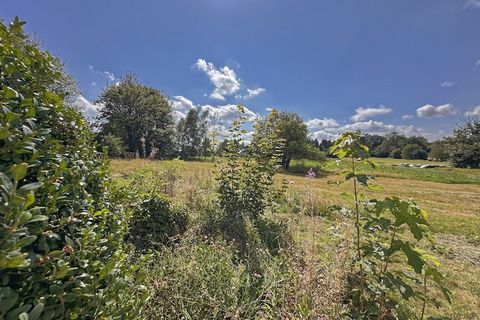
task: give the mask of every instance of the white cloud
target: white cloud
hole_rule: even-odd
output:
[[[347,131],[355,131],[359,130],[363,133],[375,134],[380,135],[385,135],[394,131],[407,136],[418,135],[427,135],[423,130],[412,125],[401,125],[387,124],[383,122],[374,120],[355,122],[344,125],[339,125],[338,122],[332,119],[314,119],[306,122],[311,137],[319,139],[336,139],[341,134]]]
[[[189,112],[187,111],[191,109],[196,107],[195,106],[192,101],[183,96],[174,96],[174,99],[171,100],[172,106],[173,109],[177,111],[184,112]]]
[[[203,59],[198,59],[195,65],[198,70],[205,72],[208,76],[211,82],[215,88],[211,94],[210,93],[210,98],[224,101],[226,96],[231,96],[238,92],[240,88],[240,80],[232,69],[227,66],[217,69],[213,63],[207,62]]]
[[[250,99],[265,92],[266,90],[265,88],[249,89],[247,87],[247,94],[243,96],[243,99]]]
[[[91,65],[89,65],[89,69],[94,73],[103,77],[107,80],[111,82],[116,82],[114,81],[118,80],[112,72],[106,71],[101,71],[97,70]]]
[[[480,116],[480,105],[475,107],[471,110],[466,112],[465,115],[466,116]]]
[[[480,8],[480,0],[466,0],[465,5],[466,7],[475,8]]]
[[[417,116],[423,118],[436,118],[450,115],[454,115],[457,114],[457,110],[453,105],[448,103],[443,105],[436,106],[428,104],[421,107],[416,110]]]
[[[318,130],[335,127],[339,126],[339,125],[335,119],[327,118],[317,119],[319,118],[316,118],[306,121],[307,128],[310,130]]]
[[[478,60],[477,60],[475,64],[475,68],[476,68],[480,67],[480,59]]]
[[[101,107],[101,105],[97,105],[89,101],[84,97],[82,95],[78,95],[75,99],[74,104],[75,108],[84,114],[87,120],[92,121],[93,121],[98,114],[99,111]]]
[[[351,120],[356,122],[359,121],[363,121],[376,116],[385,114],[389,113],[393,110],[384,106],[380,106],[378,107],[362,107],[358,108],[355,110],[356,114],[351,117]]]
[[[402,119],[412,119],[413,117],[413,115],[405,114],[406,115],[402,115]]]
[[[446,81],[442,83],[441,82],[440,86],[446,88],[454,86],[456,83],[456,81]]]
[[[226,105],[218,105],[220,106],[205,105],[200,107],[209,111],[211,117],[215,116],[219,118],[222,123],[228,124],[230,123],[239,116],[242,115],[246,118],[247,121],[253,121],[261,115],[245,107],[244,108],[244,112],[243,114],[238,111],[237,105],[233,104],[228,104]]]
[[[192,101],[187,98],[183,96],[175,96],[171,101],[172,107],[175,119],[178,120],[185,117],[186,113],[191,109],[196,108],[200,108],[203,110],[208,110],[210,119],[217,118],[219,122],[219,124],[227,126],[235,119],[242,114],[238,110],[237,105],[233,104],[219,105],[195,105]],[[245,113],[243,115],[247,121],[253,121],[261,115],[251,110],[244,106]]]

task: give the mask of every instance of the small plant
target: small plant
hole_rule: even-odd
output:
[[[380,188],[372,183],[374,176],[369,176],[359,171],[359,165],[364,164],[374,165],[368,159],[370,150],[360,142],[360,134],[348,132],[342,135],[330,149],[331,153],[341,161],[349,162],[349,169],[345,174],[345,178],[352,181],[352,193],[354,202],[353,217],[355,229],[355,255],[353,260],[354,272],[351,282],[351,308],[350,316],[357,319],[389,319],[393,317],[408,319],[409,310],[403,302],[410,299],[418,299],[423,302],[420,320],[423,319],[425,307],[428,300],[427,281],[430,277],[439,287],[445,295],[446,299],[450,302],[450,292],[442,286],[443,276],[438,269],[439,264],[437,259],[421,248],[432,244],[426,212],[418,207],[413,201],[400,199],[396,197],[389,197],[383,200],[362,200],[360,193],[362,189],[367,188],[374,190]]]

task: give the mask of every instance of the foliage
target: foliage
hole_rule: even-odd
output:
[[[107,147],[108,156],[111,158],[117,158],[123,155],[124,151],[125,151],[125,147],[123,142],[122,139],[109,133],[110,134],[104,135],[106,136],[101,136],[101,145],[105,147]]]
[[[400,158],[407,159],[426,159],[426,154],[429,150],[429,143],[424,137],[416,136],[407,137],[395,132],[393,132],[385,136],[365,134],[361,135],[361,143],[367,146],[373,156],[380,157],[390,157],[398,159]],[[420,151],[416,158],[408,158],[412,155],[401,153],[405,146],[412,144],[418,146],[418,148],[426,152]]]
[[[139,152],[143,155],[147,155],[151,153],[151,148],[157,148],[161,157],[171,154],[173,145],[173,138],[174,134],[172,108],[171,103],[164,93],[156,89],[142,85],[138,81],[135,75],[131,74],[127,74],[119,83],[112,84],[105,89],[95,103],[103,105],[99,114],[101,134],[105,135],[110,133],[122,139],[129,151],[134,152]],[[141,139],[145,139],[145,150],[143,150]]]
[[[428,156],[427,152],[418,145],[416,144],[409,144],[405,145],[402,151],[402,158],[411,160],[412,159],[422,159],[426,160]]]
[[[353,275],[351,282],[351,305],[350,316],[354,318],[376,319],[389,319],[393,317],[404,319],[410,318],[403,299],[418,299],[423,302],[423,306],[420,319],[422,319],[428,298],[427,293],[427,280],[432,279],[443,291],[447,300],[450,301],[450,292],[442,286],[443,276],[438,269],[439,263],[436,258],[422,249],[426,245],[420,242],[425,239],[430,240],[431,236],[429,231],[426,212],[420,209],[413,201],[400,199],[396,197],[389,197],[383,200],[360,201],[360,188],[378,189],[370,182],[374,178],[358,171],[359,163],[369,163],[369,149],[361,143],[359,133],[345,133],[333,145],[330,151],[341,160],[346,159],[350,165],[350,170],[345,173],[346,180],[352,180],[354,205],[353,213],[356,235],[356,253],[354,259],[354,264],[357,274]],[[408,272],[404,265],[406,260],[407,265],[413,272]],[[421,284],[423,289],[419,288],[417,284]]]
[[[289,168],[288,172],[293,173],[305,175],[311,168],[317,175],[324,172],[323,163],[324,162],[319,161],[303,159],[299,159],[297,160],[292,160]]]
[[[464,168],[468,167],[473,168],[480,168],[480,119],[471,118],[465,121],[462,126],[454,130],[453,136],[447,139],[447,142],[449,146],[449,150],[450,158],[454,166]]]
[[[401,159],[402,157],[402,150],[399,148],[395,148],[395,150],[394,148],[390,154],[390,157],[396,159]]]
[[[284,169],[288,169],[292,158],[303,158],[312,153],[313,143],[309,140],[307,127],[306,125],[297,113],[291,112],[281,112],[275,111],[275,113],[269,115],[267,119],[258,123],[259,128],[264,125],[271,126],[275,129],[277,135],[277,139],[283,141],[282,153],[281,158],[281,163]]]
[[[275,124],[277,113],[274,109],[266,120],[255,126],[255,132],[246,158],[240,159],[240,147],[243,132],[241,128],[245,120],[243,116],[233,122],[232,126],[229,130],[231,136],[226,139],[226,152],[220,162],[218,181],[219,205],[225,216],[256,218],[264,213],[265,209],[272,205],[274,195],[274,176],[279,163],[281,143],[278,139]],[[239,106],[239,112],[244,113],[243,107]]]
[[[0,194],[0,276],[2,280],[0,318],[12,319],[101,318],[138,318],[147,295],[137,281],[142,279],[136,264],[127,264],[123,241],[127,228],[128,211],[119,203],[107,177],[107,166],[102,155],[96,153],[92,134],[86,121],[74,110],[63,106],[63,99],[48,90],[61,77],[52,64],[52,57],[26,41],[22,29],[23,23],[16,18],[8,28],[0,23],[0,85],[1,89],[0,102]]]
[[[444,142],[439,141],[434,143],[430,144],[430,150],[428,154],[428,158],[431,159],[439,161],[447,161],[449,156],[447,151],[447,147]]]
[[[207,238],[200,242],[189,242],[179,245],[175,251],[167,250],[161,251],[158,257],[162,262],[151,266],[149,272],[151,287],[153,294],[152,300],[147,310],[149,318],[155,319],[276,319],[299,318],[292,303],[298,291],[298,275],[292,267],[293,261],[286,255],[274,257],[266,255],[262,261],[262,269],[251,273],[247,264],[237,261],[235,248],[222,241]]]
[[[130,222],[129,237],[130,241],[135,244],[136,248],[142,249],[157,248],[165,244],[170,243],[175,240],[174,237],[182,235],[187,229],[189,217],[187,208],[183,206],[173,204],[170,198],[165,195],[156,193],[140,195],[141,199],[136,205]]]
[[[179,153],[182,158],[187,159],[199,156],[206,156],[208,149],[208,134],[207,121],[209,113],[208,114],[208,109],[202,112],[201,108],[197,108],[193,109],[190,109],[185,117],[179,120],[176,127],[177,135],[177,148]]]

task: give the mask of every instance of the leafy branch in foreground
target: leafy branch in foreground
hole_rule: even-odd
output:
[[[426,212],[418,207],[412,200],[406,200],[395,197],[388,197],[383,200],[360,200],[360,192],[362,188],[379,189],[370,182],[375,178],[359,171],[359,165],[367,163],[373,164],[368,160],[370,150],[360,142],[360,133],[347,132],[336,141],[329,151],[341,161],[345,161],[350,164],[349,171],[344,173],[346,180],[351,180],[354,203],[353,215],[356,239],[355,257],[353,261],[355,269],[351,280],[351,306],[349,317],[357,319],[388,319],[392,318],[411,319],[411,309],[407,308],[405,300],[416,299],[421,301],[422,307],[418,319],[423,319],[428,298],[427,280],[431,278],[444,294],[449,303],[451,293],[442,285],[444,277],[438,268],[440,264],[438,259],[423,249],[433,245],[432,236],[429,229]]]

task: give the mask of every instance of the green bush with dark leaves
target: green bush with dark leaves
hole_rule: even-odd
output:
[[[186,231],[189,218],[188,209],[184,206],[174,204],[168,196],[160,193],[149,194],[144,195],[134,210],[130,226],[129,238],[136,247],[140,249],[158,248],[173,241]]]
[[[121,319],[138,317],[142,309],[142,304],[146,298],[144,290],[134,282],[142,279],[133,263],[126,263],[127,255],[124,250],[123,238],[127,230],[128,211],[117,201],[115,193],[111,192],[106,163],[103,156],[96,153],[92,134],[88,124],[76,111],[63,105],[63,98],[47,90],[61,78],[52,65],[53,58],[28,40],[22,30],[23,23],[16,19],[8,27],[0,23],[0,253],[0,319],[51,319],[62,318],[73,319],[104,318]]]

